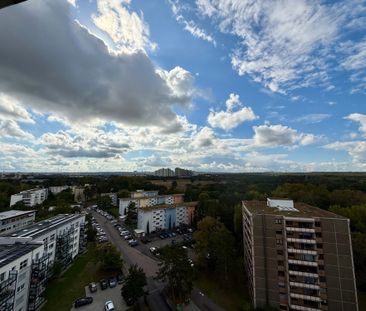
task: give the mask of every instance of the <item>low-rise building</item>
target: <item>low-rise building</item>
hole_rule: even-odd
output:
[[[33,210],[29,211],[9,210],[10,211],[1,212],[0,215],[0,235],[6,235],[20,229],[30,225],[34,223],[35,219],[35,214],[37,213]]]
[[[44,202],[47,199],[48,195],[48,189],[46,188],[36,188],[34,189],[26,190],[19,193],[11,196],[10,205],[11,206],[15,205],[18,202],[23,202],[25,206],[29,207],[33,207]]]
[[[244,257],[249,291],[254,307],[259,308],[269,305],[282,310],[318,311],[323,310],[340,311],[358,311],[356,283],[355,279],[352,247],[350,234],[349,219],[304,203],[295,203],[291,200],[279,199],[269,199],[266,201],[242,201],[243,223]]]

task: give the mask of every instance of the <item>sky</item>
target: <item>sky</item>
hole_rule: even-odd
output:
[[[250,0],[82,0],[29,0],[23,3],[0,10],[0,171],[52,172],[153,171],[162,167],[182,167],[201,172],[261,172],[366,171],[366,0],[327,1],[285,0],[258,1]]]

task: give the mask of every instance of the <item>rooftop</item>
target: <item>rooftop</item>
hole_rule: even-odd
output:
[[[55,217],[38,222],[25,228],[15,232],[10,237],[29,237],[36,238],[63,225],[68,222],[75,220],[84,216],[85,215],[79,214],[60,214]]]
[[[25,211],[15,210],[8,210],[10,211],[1,212],[0,215],[0,220],[2,220],[19,216],[33,213],[36,211],[34,210]]]
[[[147,199],[163,197],[170,196],[184,196],[184,194],[169,194],[165,195],[161,195],[149,196],[133,197],[135,198],[132,197],[120,198],[120,200],[128,201],[129,200],[136,200]]]
[[[160,204],[151,206],[141,207],[140,206],[140,210],[154,210],[159,209],[174,208],[186,206],[195,206],[199,203],[196,201],[192,201],[194,202],[186,202],[175,204]]]
[[[21,257],[37,248],[43,244],[31,242],[33,243],[18,243],[6,244],[0,245],[0,267],[2,267]]]
[[[294,210],[281,209],[274,207],[270,207],[267,205],[267,201],[258,201],[254,200],[252,201],[242,201],[246,208],[253,214],[259,214],[278,215],[292,217],[309,217],[309,218],[313,217],[336,218],[345,219],[344,217],[322,209],[309,205],[305,203],[298,202],[294,202]]]

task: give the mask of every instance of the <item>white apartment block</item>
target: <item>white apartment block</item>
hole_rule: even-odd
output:
[[[10,233],[30,225],[34,223],[35,219],[35,213],[37,213],[33,210],[29,211],[9,210],[10,211],[1,212],[0,215],[0,235],[6,235]]]
[[[31,289],[31,281],[33,263],[42,256],[43,246],[42,242],[29,241],[29,239],[22,239],[0,238],[0,310],[5,311],[24,311],[28,310],[28,300]]]
[[[49,187],[49,191],[53,194],[55,195],[61,192],[70,188],[70,186],[65,185],[63,186],[53,186]]]
[[[183,202],[183,194],[159,195],[158,196],[158,191],[149,191],[139,190],[131,193],[131,198],[119,198],[119,215],[126,215],[128,208],[129,204],[133,202],[137,208],[137,209],[141,208],[167,204],[168,205],[177,204]]]
[[[56,261],[60,263],[64,268],[68,266],[78,253],[83,250],[85,239],[84,229],[85,219],[85,215],[81,214],[61,215],[33,224],[15,232],[6,237],[0,237],[0,311],[35,311],[39,309],[45,301],[43,295],[45,288],[45,283],[49,277],[52,265]]]
[[[48,190],[47,188],[43,188],[39,189],[40,188],[36,188],[34,189],[26,190],[19,193],[11,196],[10,205],[11,206],[15,205],[18,202],[22,201],[25,205],[25,206],[32,207],[34,206],[42,203],[47,199],[48,195]]]

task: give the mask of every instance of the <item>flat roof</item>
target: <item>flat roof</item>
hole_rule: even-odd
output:
[[[9,233],[11,237],[30,237],[35,238],[55,229],[73,220],[84,217],[84,215],[80,214],[60,214],[56,216],[33,224],[11,234]]]
[[[196,201],[192,201],[194,202],[185,202],[174,204],[160,204],[151,206],[141,207],[138,209],[143,210],[153,210],[158,209],[175,208],[187,206],[195,206],[199,203]]]
[[[125,201],[129,200],[133,201],[132,200],[151,199],[154,198],[158,198],[172,196],[184,196],[184,194],[166,194],[168,195],[163,195],[149,196],[145,196],[133,198],[132,197],[122,198],[118,198],[121,200],[125,200]]]
[[[18,243],[6,244],[0,245],[0,267],[2,267],[21,257],[37,248],[43,244],[31,242],[33,243]]]
[[[0,215],[0,220],[8,219],[11,218],[27,214],[33,213],[36,211],[34,210],[25,211],[17,210],[8,210],[10,211],[1,212]]]
[[[306,217],[310,218],[315,217],[334,218],[347,219],[344,217],[328,211],[305,203],[299,202],[294,202],[294,208],[298,211],[292,211],[280,210],[274,207],[268,207],[266,201],[260,201],[255,200],[251,201],[242,201],[246,208],[253,214],[259,214],[278,215],[292,217]]]

